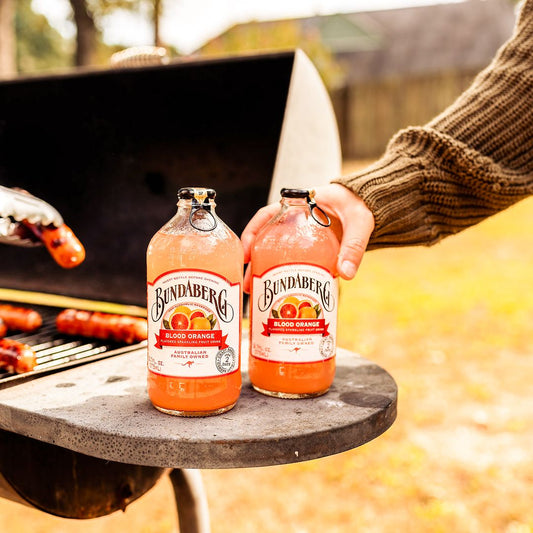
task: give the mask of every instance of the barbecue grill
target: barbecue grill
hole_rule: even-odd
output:
[[[80,337],[67,336],[58,332],[55,326],[55,319],[58,312],[58,308],[40,305],[31,305],[31,308],[39,312],[43,319],[43,324],[37,331],[28,333],[15,333],[6,337],[30,345],[35,353],[37,363],[33,371],[21,374],[4,371],[0,371],[0,389],[11,386],[40,377],[49,373],[108,357],[123,354],[146,345],[146,342],[138,343],[134,345],[126,345],[116,342]]]
[[[38,355],[35,371],[20,375],[0,373],[0,390],[84,363],[90,374],[91,362],[106,357],[117,357],[137,349],[143,357],[145,344],[127,345],[60,335],[54,328],[55,315],[65,306],[141,315],[145,313],[145,250],[150,237],[175,212],[176,192],[181,186],[206,185],[217,189],[221,217],[239,234],[258,207],[276,198],[281,187],[326,183],[340,171],[341,156],[336,124],[329,98],[312,64],[300,50],[281,53],[210,60],[187,60],[166,65],[124,69],[94,70],[0,82],[0,184],[25,189],[55,206],[86,247],[87,260],[75,270],[64,270],[55,265],[43,248],[27,249],[3,246],[0,273],[0,300],[33,307],[43,315],[44,324],[36,333],[10,336],[31,345]],[[68,518],[93,518],[121,509],[151,488],[167,470],[103,460],[0,429],[0,496]],[[196,471],[174,470],[170,474],[178,502],[181,531],[208,531],[198,494],[201,487]]]

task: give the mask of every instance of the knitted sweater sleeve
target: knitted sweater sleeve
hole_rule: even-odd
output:
[[[445,111],[423,127],[410,127],[399,132],[390,142],[384,155],[374,164],[362,171],[333,180],[349,188],[363,199],[375,216],[375,227],[368,248],[425,244],[430,245],[449,235],[473,225],[533,193],[533,0],[527,0],[523,7],[513,36],[500,50],[489,66],[477,76],[472,85]]]

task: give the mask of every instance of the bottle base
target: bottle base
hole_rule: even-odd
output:
[[[317,392],[307,393],[291,393],[275,391],[266,390],[252,384],[252,387],[258,392],[265,395],[278,398],[287,399],[302,399],[318,397],[327,393],[329,389],[329,387],[323,390]]]
[[[153,404],[156,409],[166,414],[175,416],[188,417],[202,417],[213,416],[221,414],[226,412],[230,410],[235,406],[237,402],[235,402],[227,406],[222,407],[218,409],[210,411],[189,411],[177,410],[169,409],[157,406]]]

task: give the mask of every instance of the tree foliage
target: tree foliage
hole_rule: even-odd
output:
[[[94,14],[97,19],[109,14],[118,9],[134,10],[138,9],[143,0],[85,0],[88,9]]]
[[[296,20],[284,20],[272,22],[253,22],[236,26],[204,45],[196,54],[208,57],[236,54],[252,51],[277,51],[297,48],[301,48],[310,58],[320,73],[327,87],[332,89],[340,85],[344,78],[344,73],[342,68],[333,56],[331,52],[323,42],[318,29],[305,29]]]
[[[48,22],[47,18],[43,15],[35,13],[31,8],[31,0],[17,0],[15,19],[16,45],[16,64],[18,73],[27,73],[49,69],[67,68],[71,63],[72,43],[61,36]]]
[[[124,48],[120,44],[106,45],[102,39],[102,22],[104,17],[119,9],[138,10],[143,6],[150,11],[154,30],[154,42],[158,40],[159,20],[161,9],[161,0],[68,0],[73,9],[70,17],[77,27],[78,37],[74,39],[66,39],[50,25],[46,17],[32,10],[32,0],[10,0],[12,4],[5,0],[0,0],[0,6],[8,5],[15,6],[14,18],[6,16],[0,18],[4,25],[2,33],[1,47],[6,59],[0,67],[0,74],[11,75],[15,73],[23,74],[68,68],[74,65],[106,65],[113,53]],[[9,37],[15,42],[12,51],[8,51]],[[175,56],[178,51],[171,49]],[[77,9],[78,19],[74,7]],[[81,32],[82,38],[78,38]]]

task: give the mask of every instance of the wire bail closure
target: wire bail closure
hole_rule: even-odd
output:
[[[192,227],[200,231],[206,232],[213,231],[217,226],[217,222],[214,216],[211,211],[211,204],[210,206],[208,195],[206,189],[196,189],[193,196],[191,210],[189,216],[189,222]],[[199,210],[202,210],[210,216],[212,221],[212,226],[207,228],[202,227],[195,224],[195,214],[197,217]],[[201,220],[205,220],[203,217]]]
[[[310,190],[306,198],[310,211],[312,217],[314,221],[323,227],[330,227],[331,223],[331,219],[324,210],[317,205],[314,199],[315,194],[315,190]],[[318,210],[322,217],[324,217],[327,222],[325,223],[321,220],[317,216],[314,212],[315,209]]]

